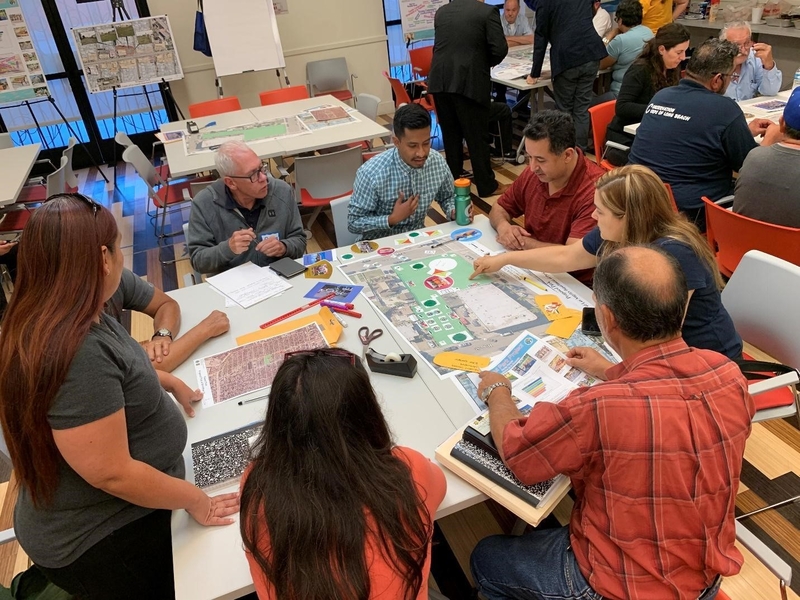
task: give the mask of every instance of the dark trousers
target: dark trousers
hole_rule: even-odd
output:
[[[454,178],[458,178],[463,170],[463,151],[462,140],[466,140],[470,155],[475,185],[479,196],[490,196],[498,186],[491,166],[489,148],[486,138],[488,132],[489,114],[489,107],[459,94],[445,93],[436,93],[435,98],[437,117],[441,126],[447,164]]]
[[[512,112],[510,107],[504,102],[493,101],[490,105],[489,110],[489,119],[491,134],[495,135],[499,134],[501,143],[494,144],[496,150],[500,150],[503,154],[507,154],[513,150],[512,143]]]
[[[585,151],[587,149],[590,118],[588,111],[593,95],[593,84],[597,76],[600,61],[593,61],[568,69],[562,72],[553,79],[553,92],[557,108],[572,115],[575,126],[577,145]]]
[[[114,532],[96,544],[71,564],[65,567],[53,569],[39,566],[40,570],[56,585],[84,600],[175,600],[172,560],[171,530],[170,526],[171,510],[157,510]]]

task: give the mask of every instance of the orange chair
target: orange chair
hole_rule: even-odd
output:
[[[21,209],[7,210],[0,218],[0,233],[5,234],[22,232],[22,231],[32,215],[33,211],[26,208]]]
[[[664,185],[667,191],[674,210],[676,213],[680,212],[677,206],[677,204],[670,184],[666,183],[664,183]]]
[[[192,119],[240,110],[241,106],[238,97],[232,96],[189,105],[189,114]]]
[[[262,106],[271,105],[309,98],[308,90],[303,84],[280,89],[267,91],[259,93],[260,102]]]
[[[405,87],[399,79],[391,77],[385,70],[382,74],[388,79],[395,97],[395,105],[397,109],[404,104],[414,103],[418,104],[430,112],[436,110],[432,101],[428,96],[422,96],[424,97],[412,101]]]
[[[755,249],[800,266],[800,229],[786,227],[763,222],[732,212],[703,197],[706,217],[706,232],[709,243],[716,256],[720,272],[730,277],[747,251]]]
[[[427,84],[425,80],[428,76],[431,68],[433,53],[433,45],[409,50],[409,57],[412,69],[412,73],[414,80],[413,85],[418,85],[427,89]]]
[[[602,158],[604,153],[606,133],[608,125],[615,115],[615,110],[616,100],[611,100],[589,108],[590,118],[593,134],[593,138],[595,153],[595,159],[598,165],[608,171],[616,168],[612,164]]]

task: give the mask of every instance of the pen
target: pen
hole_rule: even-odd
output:
[[[281,321],[291,317],[317,305],[336,295],[333,291],[331,293],[322,298],[320,298],[269,321],[260,325],[260,329],[265,329]]]
[[[520,279],[542,290],[543,291],[547,291],[547,288],[540,284],[525,276],[521,276]]]
[[[216,121],[211,121],[207,123],[201,128],[203,129],[214,126],[216,125]]]
[[[347,322],[334,311],[331,311],[335,318],[336,318],[343,328],[347,328],[348,326]]]
[[[350,310],[354,309],[354,304],[350,303],[339,302],[330,300],[322,301],[322,306],[326,306],[330,308],[339,308],[345,310]]]
[[[259,396],[252,398],[238,401],[238,405],[241,406],[262,400],[266,399],[270,396],[268,395],[261,395],[263,396]]]
[[[328,307],[335,313],[339,313],[343,314],[357,318],[361,318],[362,314],[358,312],[352,310],[348,310],[335,307]]]

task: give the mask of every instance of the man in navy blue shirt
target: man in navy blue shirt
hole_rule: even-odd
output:
[[[607,56],[605,47],[593,24],[593,4],[591,0],[537,0],[532,69],[526,81],[532,86],[540,77],[547,47],[550,43],[550,61],[554,98],[558,109],[571,115],[574,120],[577,146],[586,151],[590,119],[588,111],[592,98],[592,87],[597,74],[600,60]]]
[[[765,137],[763,145],[770,145],[777,137],[772,135],[777,126],[766,119],[755,119],[748,124],[740,107],[731,99],[724,96],[739,50],[734,43],[711,38],[695,51],[688,64],[685,77],[677,86],[665,88],[656,93],[645,112],[630,152],[629,163],[648,166],[665,182],[671,185],[678,208],[704,232],[705,216],[701,196],[716,200],[732,193],[732,173],[740,169],[748,153],[758,145],[754,137],[766,133],[771,124],[773,129]]]

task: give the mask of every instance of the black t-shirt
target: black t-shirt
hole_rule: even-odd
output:
[[[688,345],[696,348],[713,350],[733,359],[742,357],[742,340],[736,331],[732,320],[721,302],[721,296],[710,271],[689,245],[672,238],[659,238],[651,243],[660,247],[671,255],[678,261],[685,276],[688,288],[693,293],[689,302],[682,332],[682,336]],[[598,255],[603,242],[599,228],[594,228],[582,241],[584,249],[591,254]]]
[[[740,107],[731,99],[713,92],[693,80],[683,79],[678,86],[665,88],[656,93],[646,110],[636,134],[629,158],[629,164],[639,164],[649,167],[666,183],[671,185],[678,208],[688,210],[702,207],[702,195],[717,201],[732,192],[732,173],[740,169],[748,152],[757,146]]]

